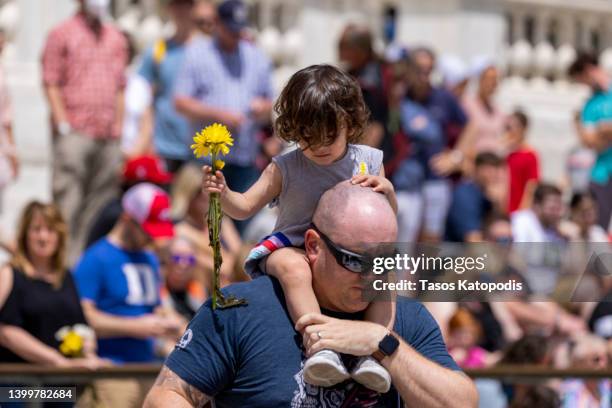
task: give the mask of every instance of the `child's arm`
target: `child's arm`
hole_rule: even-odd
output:
[[[396,197],[392,183],[385,177],[384,168],[382,165],[378,176],[372,175],[356,175],[352,177],[351,182],[354,184],[359,184],[364,187],[372,187],[373,191],[385,194],[394,212],[397,214],[398,209]]]
[[[221,198],[221,202],[224,212],[232,218],[240,220],[249,218],[255,214],[268,203],[280,194],[282,186],[282,176],[280,170],[274,163],[270,163],[263,172],[258,180],[244,193],[236,192],[228,188],[224,177],[221,171],[217,171],[215,176],[212,174],[212,170],[210,166],[204,166],[204,190],[210,193],[219,193]]]

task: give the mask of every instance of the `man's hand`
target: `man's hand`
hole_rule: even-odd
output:
[[[245,115],[241,113],[223,110],[217,113],[217,121],[227,126],[231,129],[236,130],[240,128],[246,119]]]
[[[394,192],[393,184],[385,177],[374,175],[356,175],[352,177],[351,182],[353,184],[358,184],[364,187],[372,187],[373,191],[382,193],[388,195]]]
[[[269,99],[257,97],[252,100],[250,106],[250,110],[253,117],[256,121],[261,122],[269,122],[272,108],[272,103]]]
[[[116,139],[120,138],[123,132],[123,127],[121,122],[115,121],[112,126],[111,131],[111,137]]]
[[[296,324],[296,330],[303,333],[303,342],[307,355],[311,355],[323,349],[330,349],[340,353],[350,354],[357,356],[367,356],[372,354],[378,350],[380,341],[387,335],[388,331],[384,326],[370,322],[358,321],[353,321],[333,318],[320,314],[313,313],[302,316]]]
[[[456,171],[459,170],[463,159],[463,154],[458,149],[453,151],[447,151],[441,152],[435,155],[431,158],[429,163],[434,172],[440,176],[447,176]]]
[[[180,328],[174,320],[152,314],[148,314],[134,319],[134,326],[140,338],[156,337],[163,336],[168,336],[173,334],[180,330]]]
[[[223,196],[228,190],[227,184],[223,174],[221,171],[217,170],[215,174],[212,174],[212,167],[207,165],[203,167],[204,176],[203,183],[203,189],[208,193],[218,193]]]

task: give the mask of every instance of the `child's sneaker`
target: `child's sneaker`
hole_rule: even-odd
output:
[[[321,350],[306,360],[303,371],[304,381],[312,385],[323,387],[329,387],[347,380],[350,376],[338,353],[331,350]]]
[[[367,356],[360,358],[354,370],[352,371],[351,376],[355,381],[365,386],[366,387],[379,393],[384,393],[388,392],[391,386],[391,377],[388,371],[379,363],[374,358]]]

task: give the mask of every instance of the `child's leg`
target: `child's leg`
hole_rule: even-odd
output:
[[[314,293],[312,286],[312,273],[304,251],[296,248],[286,247],[274,251],[267,257],[265,266],[266,273],[278,279],[280,282],[284,292],[288,309],[291,317],[294,323],[301,317],[308,313],[320,313],[320,308]]]

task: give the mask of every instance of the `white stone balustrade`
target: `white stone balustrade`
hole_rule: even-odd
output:
[[[535,77],[561,80],[565,79],[567,69],[576,57],[577,50],[588,50],[599,53],[601,65],[612,73],[612,29],[606,22],[612,18],[612,1],[590,0],[579,2],[572,2],[561,0],[554,2],[542,0],[505,0],[504,9],[511,23],[507,55],[510,74],[528,78]],[[553,39],[556,44],[550,43]]]

